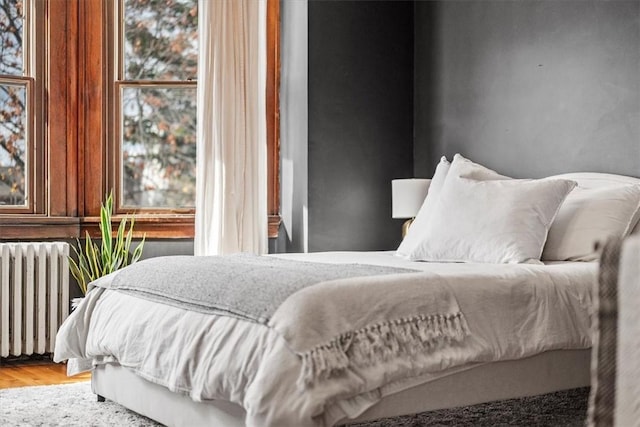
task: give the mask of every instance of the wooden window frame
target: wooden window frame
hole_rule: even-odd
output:
[[[115,67],[105,62],[107,57],[114,58],[113,43],[117,35],[110,32],[104,23],[113,22],[115,9],[113,2],[119,0],[89,0],[84,3],[85,10],[80,21],[81,29],[80,45],[85,41],[94,41],[80,50],[86,54],[80,56],[81,66],[92,78],[83,80],[87,83],[96,85],[99,80],[103,88],[101,92],[87,88],[86,93],[91,94],[86,100],[87,106],[82,110],[91,111],[100,105],[108,105],[108,111],[102,111],[101,117],[91,117],[86,121],[91,127],[85,134],[84,144],[86,154],[84,164],[84,195],[84,215],[81,223],[84,228],[96,234],[100,202],[112,184],[117,183],[116,177],[119,173],[119,153],[115,149],[117,142],[117,130],[114,121],[109,116],[114,110],[113,88],[116,80],[113,74]],[[280,223],[279,208],[279,80],[279,61],[280,25],[279,0],[267,0],[267,25],[268,29],[267,46],[267,136],[268,168],[268,208],[269,238],[277,237]],[[194,213],[172,212],[148,213],[141,211],[120,211],[116,217],[132,213],[136,213],[136,234],[146,233],[148,237],[169,238],[194,238]],[[91,169],[92,164],[103,164],[102,170],[98,173]],[[98,128],[105,137],[101,140],[97,138]],[[103,27],[99,29],[96,23]]]
[[[142,214],[166,216],[167,215],[193,215],[196,208],[178,208],[160,207],[156,208],[142,207],[131,207],[123,205],[123,192],[122,174],[123,170],[122,153],[122,128],[123,124],[121,103],[123,98],[122,90],[126,88],[131,88],[142,89],[146,88],[177,89],[196,89],[197,82],[193,81],[141,81],[114,80],[113,89],[111,93],[113,97],[113,109],[109,127],[113,132],[114,140],[111,146],[111,157],[113,160],[113,167],[108,178],[117,197],[114,210],[118,214],[126,214],[134,212],[137,216]]]
[[[26,149],[24,155],[24,162],[26,167],[23,173],[26,181],[25,186],[26,199],[24,205],[0,205],[0,214],[28,214],[37,213],[41,207],[41,203],[35,203],[41,199],[41,191],[36,184],[37,180],[36,170],[40,168],[41,163],[36,156],[36,153],[40,152],[36,139],[34,134],[37,110],[35,102],[35,78],[22,76],[8,77],[0,76],[0,85],[19,87],[25,91],[25,139]]]
[[[112,99],[108,94],[112,85],[106,60],[109,46],[107,23],[113,10],[113,0],[44,0],[36,2],[42,4],[47,18],[39,37],[48,55],[41,62],[43,78],[34,91],[37,103],[43,105],[43,117],[36,120],[34,134],[44,142],[37,154],[41,160],[34,175],[41,195],[34,199],[35,206],[30,213],[0,214],[0,240],[71,238],[83,236],[86,231],[97,236],[100,206],[108,191],[115,165],[112,150],[115,129],[109,126],[109,111],[113,111]],[[267,0],[267,94],[268,210],[269,238],[277,237],[280,223],[279,206],[279,90],[280,76],[279,55],[280,33],[280,11],[279,0]],[[194,215],[177,212],[164,214],[136,213],[136,235],[146,234],[148,238],[194,238]]]
[[[77,133],[78,123],[77,110],[78,21],[78,1],[36,0],[35,28],[40,30],[32,34],[44,55],[36,57],[35,64],[34,96],[36,105],[33,134],[36,141],[33,166],[35,205],[31,213],[7,214],[0,215],[0,240],[10,240],[74,238],[79,236],[79,220],[77,206]]]
[[[124,45],[125,36],[123,26],[125,18],[125,12],[122,4],[125,0],[111,0],[105,3],[108,9],[104,12],[107,20],[106,37],[107,91],[108,100],[107,127],[112,136],[108,137],[109,156],[109,164],[107,180],[114,191],[115,199],[114,210],[117,215],[124,215],[135,213],[137,217],[152,217],[165,218],[163,222],[171,221],[175,218],[181,216],[188,218],[193,218],[196,208],[178,208],[160,207],[156,208],[123,206],[122,166],[122,119],[121,114],[122,88],[127,87],[147,88],[151,87],[164,88],[197,88],[197,80],[130,80],[126,78]]]
[[[24,10],[25,22],[26,26],[23,39],[23,61],[24,75],[0,77],[0,83],[21,86],[25,88],[26,144],[25,156],[26,160],[26,168],[24,172],[26,181],[25,189],[27,197],[26,204],[19,206],[0,206],[0,224],[5,218],[17,215],[41,215],[45,212],[44,205],[45,192],[44,187],[43,170],[45,147],[45,139],[43,123],[44,111],[42,107],[43,93],[43,86],[41,82],[44,71],[46,49],[43,34],[35,32],[35,28],[41,26],[44,21],[45,10],[41,2],[33,2]],[[32,49],[33,45],[39,48]]]

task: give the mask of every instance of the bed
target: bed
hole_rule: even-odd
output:
[[[212,312],[200,307],[204,298],[189,296],[191,305],[167,303],[164,287],[149,299],[149,288],[138,289],[144,275],[153,289],[161,280],[145,269],[129,274],[118,272],[101,279],[60,329],[56,343],[55,360],[69,360],[69,374],[93,368],[92,387],[95,393],[167,425],[282,426],[328,426],[509,398],[540,394],[589,385],[591,293],[597,282],[598,264],[576,249],[584,250],[585,242],[565,242],[566,235],[585,236],[585,227],[567,231],[564,223],[561,237],[552,238],[549,224],[544,233],[546,259],[541,246],[536,260],[513,262],[450,262],[465,249],[468,257],[514,257],[513,252],[497,254],[493,247],[479,251],[475,241],[468,249],[457,244],[434,245],[434,239],[445,239],[465,229],[462,225],[438,238],[439,230],[431,228],[412,250],[385,252],[337,252],[267,256],[251,262],[308,268],[321,279],[281,297],[268,316],[251,318],[251,313],[238,313],[244,303],[227,305]],[[575,174],[539,184],[565,193],[555,207],[548,207],[556,221],[568,221],[586,197],[566,201],[577,180],[586,191],[616,185],[632,188],[624,233],[630,233],[640,214],[640,179],[590,174]],[[154,272],[171,263],[195,262],[167,258],[149,267]],[[552,260],[553,255],[573,250],[579,260]],[[428,214],[429,224],[439,224],[437,209]],[[502,196],[516,183],[499,182]],[[459,182],[473,187],[473,194],[484,191],[476,182]],[[476,164],[457,162],[477,174]],[[599,205],[589,202],[586,207],[591,216]],[[568,226],[584,225],[584,214]],[[265,270],[246,267],[261,278]],[[609,209],[613,203],[607,198],[600,209]],[[436,192],[430,188],[425,205]],[[441,257],[448,262],[435,261],[429,257]],[[558,213],[560,204],[570,210]],[[288,276],[278,270],[275,278]],[[177,276],[187,276],[188,267]]]

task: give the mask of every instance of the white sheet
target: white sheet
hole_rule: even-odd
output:
[[[330,425],[346,415],[357,416],[384,396],[486,362],[521,358],[552,349],[580,349],[590,347],[590,322],[591,290],[596,280],[597,263],[556,263],[548,265],[435,264],[410,262],[386,252],[324,253],[282,255],[287,258],[323,262],[349,262],[415,268],[441,275],[454,291],[472,334],[464,346],[454,346],[441,352],[424,356],[430,371],[419,375],[410,366],[400,363],[389,371],[380,372],[373,368],[351,372],[348,383],[339,381],[301,393],[295,386],[301,363],[275,332],[264,326],[236,319],[193,313],[113,292],[98,290],[65,322],[58,335],[54,359],[89,358],[97,364],[115,361],[134,370],[145,379],[188,394],[196,401],[215,399],[232,401],[247,408],[247,426]],[[392,382],[384,381],[388,376],[397,377],[400,372],[405,379]]]

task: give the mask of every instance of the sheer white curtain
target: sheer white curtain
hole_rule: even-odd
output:
[[[267,247],[266,98],[266,0],[243,0],[221,1],[199,0],[199,37],[197,163],[195,232],[195,255],[215,255],[239,252],[266,253]]]

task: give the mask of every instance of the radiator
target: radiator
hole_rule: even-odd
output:
[[[69,266],[68,262],[69,244],[62,242],[45,243],[40,242],[0,243],[0,357],[53,353],[56,334],[59,326],[69,313]]]

